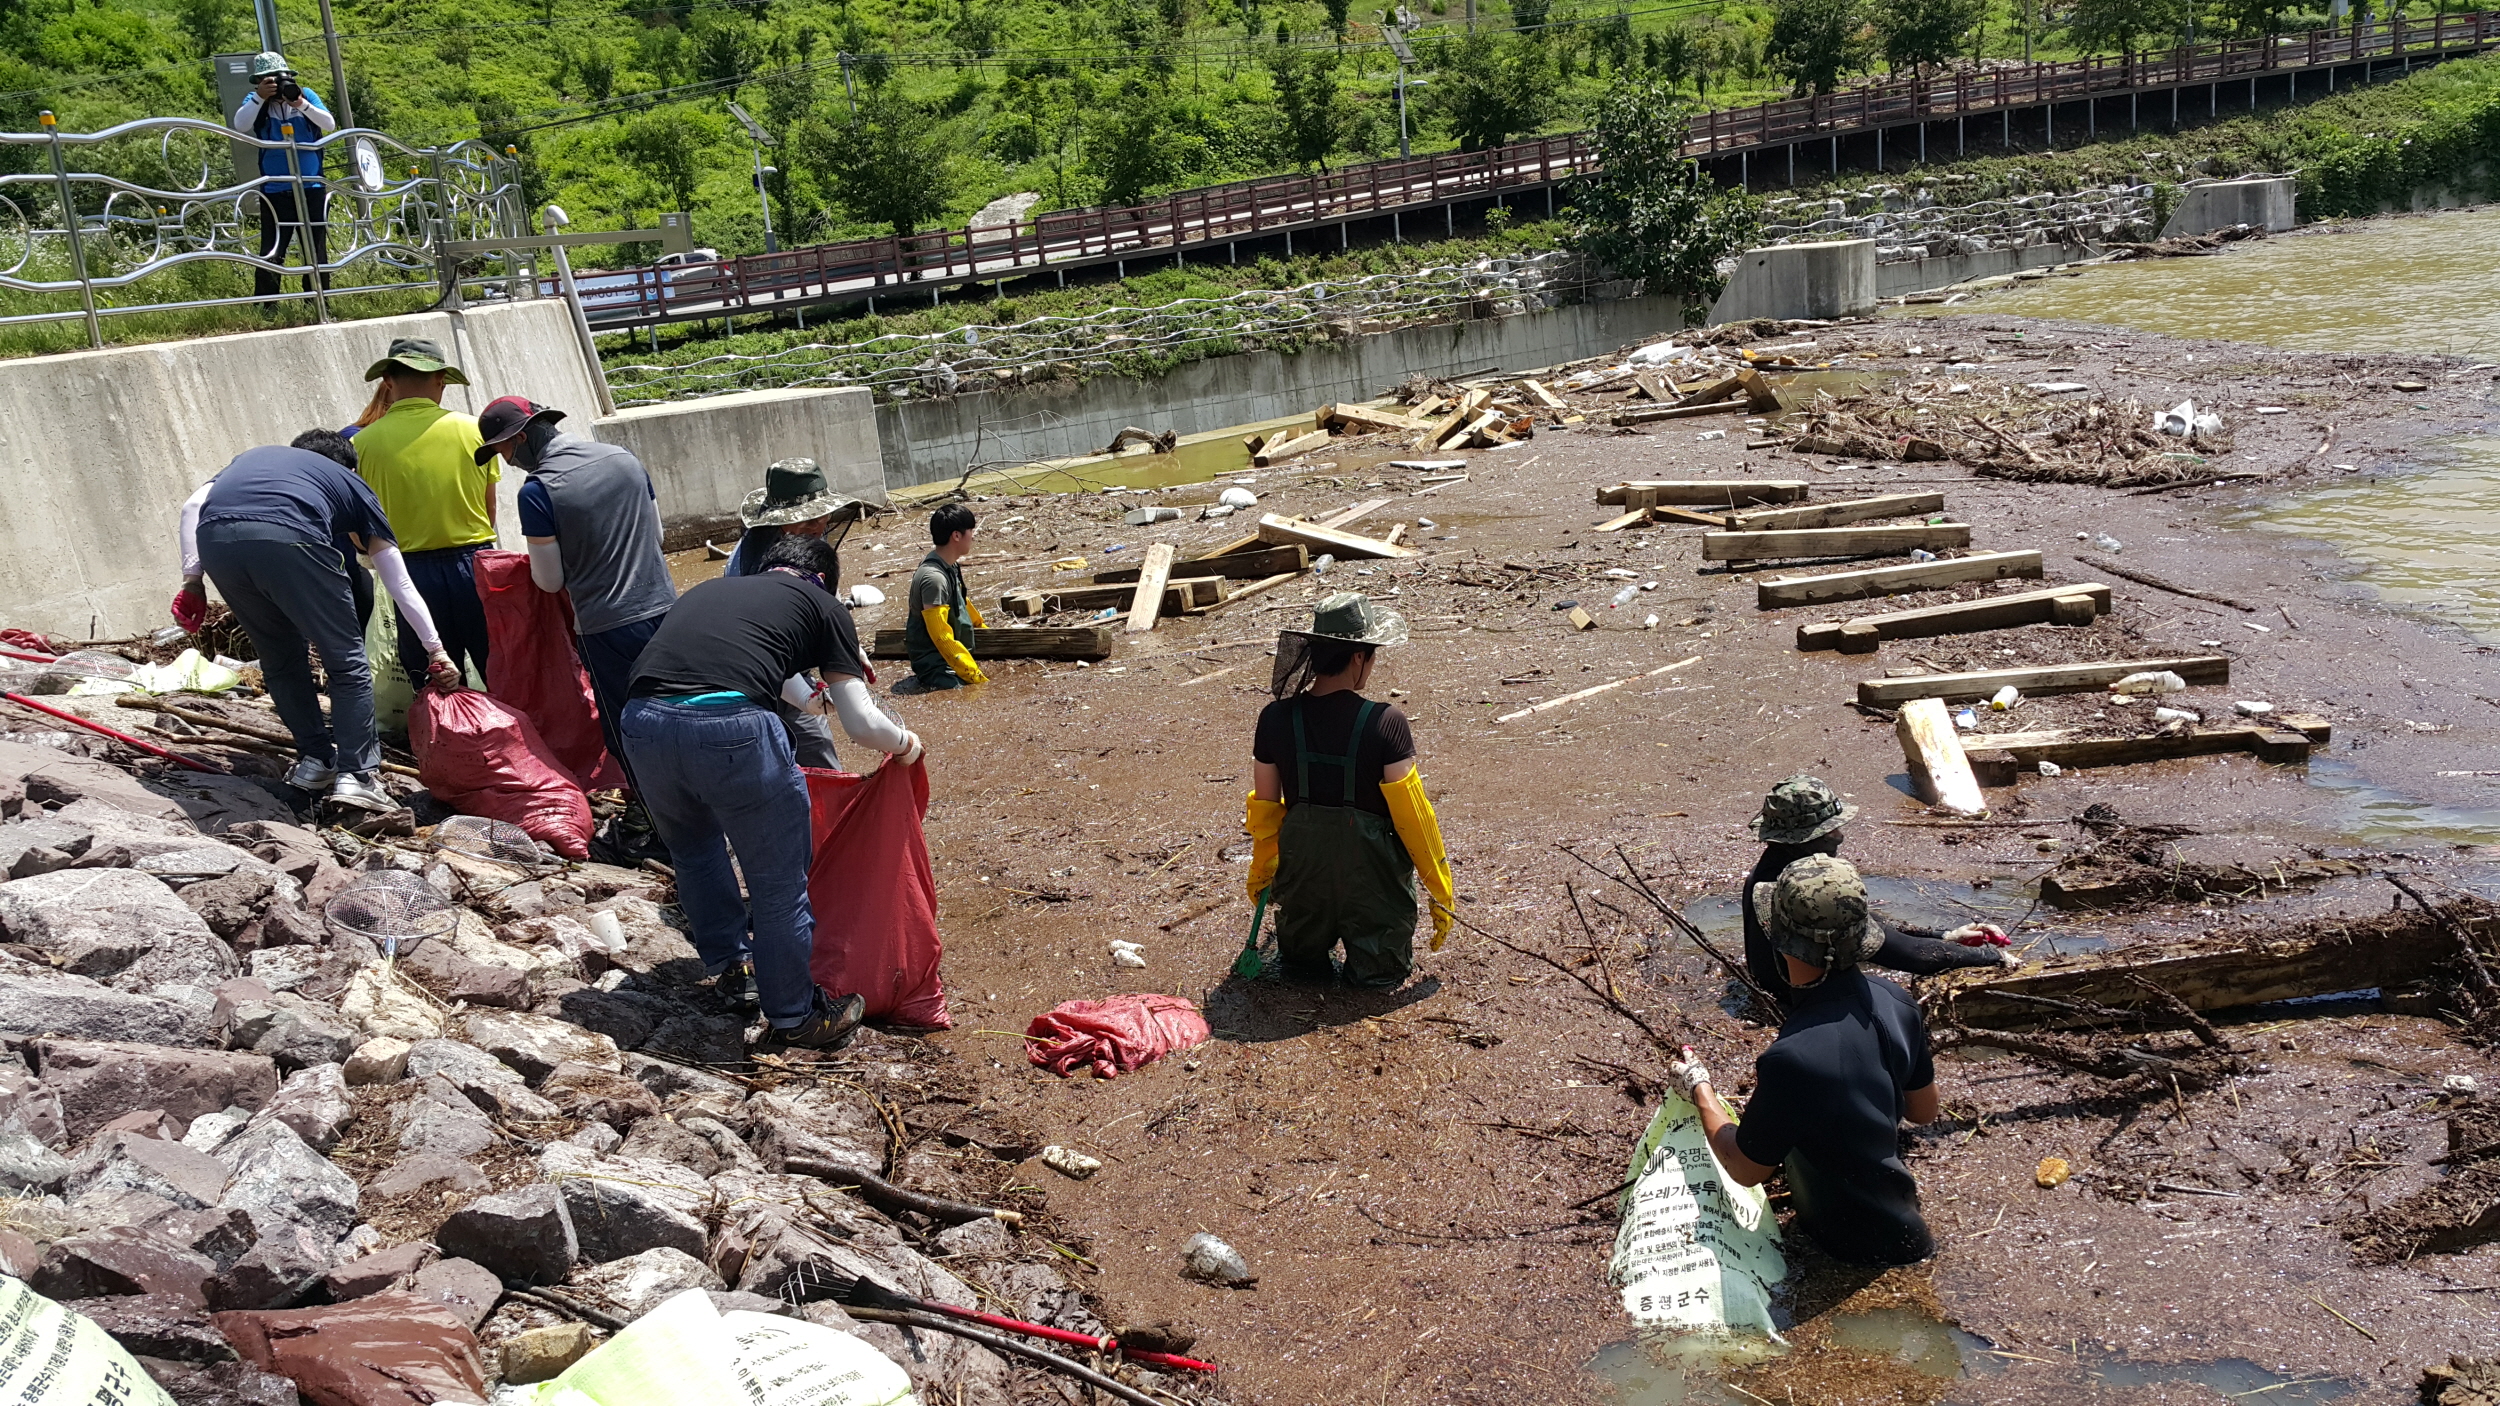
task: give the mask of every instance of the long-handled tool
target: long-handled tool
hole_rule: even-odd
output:
[[[1257,901],[1253,920],[1245,946],[1232,965],[1232,974],[1243,979],[1257,979],[1264,971],[1264,962],[1258,950],[1265,910],[1269,896],[1268,891],[1262,891]]]
[[[833,1298],[846,1306],[933,1314],[1081,1347],[1162,1368],[1209,1372],[1220,1370],[1213,1364],[1171,1353],[1126,1348],[1112,1335],[1090,1335],[920,1299],[891,1290],[865,1278],[838,1276],[828,1282],[808,1274],[809,1287],[831,1287]]]

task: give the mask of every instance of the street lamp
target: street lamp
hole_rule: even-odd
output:
[[[753,143],[755,171],[753,179],[758,192],[763,215],[765,250],[767,254],[778,252],[776,235],[772,226],[767,178],[777,173],[777,168],[766,165],[762,155],[763,149],[777,145],[777,139],[733,100],[727,104],[729,112],[744,126]]]
[[[1411,157],[1407,112],[1407,70],[1414,62],[1414,56],[1405,34],[1404,25],[1414,23],[1412,18],[1401,5],[1394,18],[1383,25],[1383,33],[1397,63],[1395,87],[1399,116],[1401,160]]]

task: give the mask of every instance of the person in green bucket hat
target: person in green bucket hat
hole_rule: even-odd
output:
[[[1785,1011],[1793,996],[1782,961],[1756,910],[1757,896],[1797,862],[1810,857],[1837,855],[1845,826],[1858,812],[1820,778],[1798,773],[1775,785],[1748,826],[1766,845],[1740,893],[1748,972]],[[1877,943],[1863,958],[1867,964],[1917,975],[1930,975],[1957,967],[2018,966],[2003,930],[1991,924],[1970,923],[1939,935],[1915,933],[1876,917]]]
[[[1432,949],[1439,950],[1454,919],[1452,879],[1438,820],[1423,790],[1411,728],[1400,708],[1362,697],[1382,647],[1404,643],[1409,634],[1403,618],[1354,592],[1323,599],[1310,628],[1280,632],[1271,683],[1275,701],[1263,708],[1254,733],[1254,788],[1246,800],[1246,825],[1255,842],[1248,887],[1252,899],[1268,898],[1280,909],[1276,929],[1281,974],[1289,980],[1324,983],[1339,974],[1331,952],[1343,946],[1343,979],[1356,986],[1385,989],[1401,986],[1412,972],[1418,873],[1432,906]]]
[[[475,584],[473,558],[479,550],[492,547],[497,537],[495,491],[501,477],[500,461],[489,455],[482,464],[477,453],[483,442],[478,420],[441,405],[444,388],[470,382],[433,339],[401,336],[364,373],[366,382],[381,381],[389,390],[389,409],[356,434],[357,471],[372,489],[397,534],[408,574],[427,606],[453,661],[482,685],[486,672],[489,644],[484,607]],[[400,663],[412,683],[427,679],[427,653],[407,620],[401,620],[398,633]]]

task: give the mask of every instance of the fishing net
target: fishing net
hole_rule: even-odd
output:
[[[335,933],[363,937],[391,956],[427,938],[449,934],[457,922],[457,912],[451,900],[418,875],[392,869],[366,872],[330,899],[324,910],[325,920]]]
[[[536,868],[548,861],[548,855],[526,831],[512,823],[480,816],[456,815],[443,820],[435,829],[434,841],[438,849],[450,850],[475,858],[523,868]]]

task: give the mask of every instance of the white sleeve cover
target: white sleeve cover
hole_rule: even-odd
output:
[[[180,519],[180,543],[182,576],[187,581],[198,580],[203,574],[197,540],[200,517],[206,499],[214,485],[214,479],[200,486],[182,505]]]
[[[527,544],[531,579],[539,590],[550,593],[558,592],[564,589],[565,579],[559,544],[552,539],[545,541],[529,540]]]
[[[402,619],[415,630],[422,644],[430,651],[441,649],[441,638],[427,606],[410,579],[401,552],[394,543],[374,541],[368,554],[376,573]]]
[[[254,127],[264,105],[261,96],[255,91],[248,96],[236,111],[230,122],[230,126],[239,133],[248,136],[253,134]]]
[[[304,114],[315,126],[321,135],[327,135],[336,129],[336,117],[316,96],[307,91],[307,100],[299,104]]]
[[[836,675],[827,689],[844,732],[854,741],[891,755],[901,754],[910,746],[909,734],[874,704],[864,680],[852,675]]]

